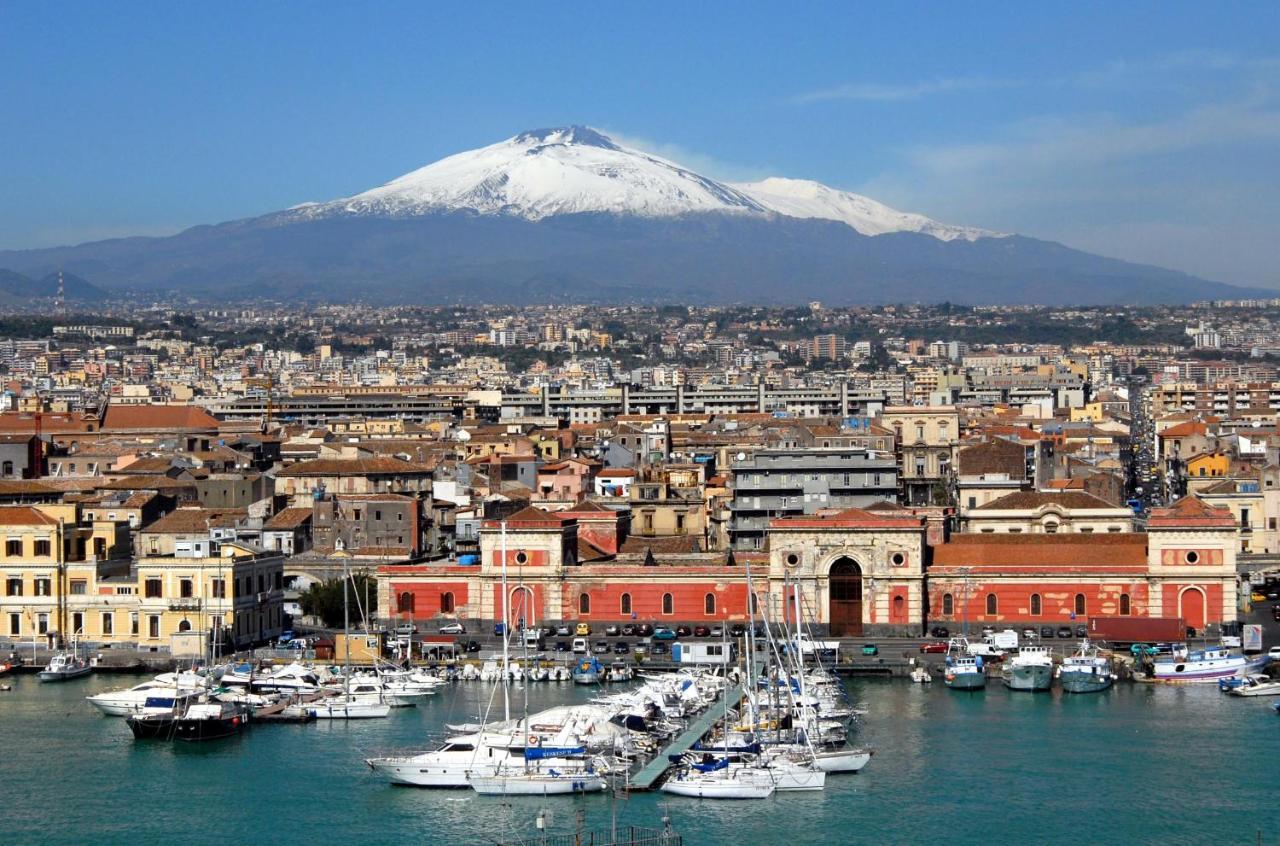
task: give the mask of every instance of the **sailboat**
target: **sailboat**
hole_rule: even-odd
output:
[[[379,687],[370,693],[356,693],[351,690],[350,647],[350,631],[348,586],[349,574],[344,564],[343,587],[344,609],[344,641],[343,692],[307,705],[308,712],[317,719],[359,719],[382,718],[389,716],[391,707]]]
[[[526,738],[523,754],[518,758],[511,756],[499,761],[492,772],[483,771],[470,774],[468,779],[472,788],[480,795],[563,795],[603,791],[608,784],[591,761],[584,758],[586,747],[562,748],[542,748],[542,737],[533,730],[529,715],[528,681],[524,685],[523,717],[519,728]],[[504,600],[503,658],[506,667],[508,651],[507,639],[511,636],[510,617]],[[509,717],[509,687],[503,684],[504,708]],[[529,665],[527,640],[524,645],[525,666]],[[503,541],[505,546],[505,524]]]

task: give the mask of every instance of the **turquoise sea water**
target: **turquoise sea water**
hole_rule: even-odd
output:
[[[362,766],[364,756],[426,747],[446,723],[472,721],[493,687],[478,682],[453,685],[415,709],[400,709],[384,720],[258,726],[235,740],[193,745],[134,741],[123,719],[102,717],[82,700],[84,695],[138,682],[133,676],[95,676],[58,685],[39,684],[33,677],[6,679],[14,689],[0,695],[0,844],[273,844],[482,844],[516,832],[531,833],[538,808],[549,807],[552,831],[572,831],[580,811],[585,829],[607,829],[612,822],[656,827],[666,812],[689,846],[704,844],[1093,844],[1256,844],[1280,844],[1280,720],[1266,699],[1240,700],[1223,696],[1215,687],[1182,688],[1124,685],[1097,696],[1012,693],[996,684],[979,693],[956,693],[937,683],[926,689],[901,681],[849,682],[852,700],[869,711],[856,741],[878,751],[861,775],[829,776],[825,792],[782,794],[760,802],[708,802],[647,793],[616,800],[606,797],[512,800],[476,796],[468,791],[432,791],[391,787]],[[588,697],[585,689],[545,683],[529,687],[532,709]]]

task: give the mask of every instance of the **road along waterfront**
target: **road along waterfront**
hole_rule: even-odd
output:
[[[859,775],[829,779],[826,790],[750,803],[718,803],[652,794],[513,800],[477,796],[469,791],[433,791],[391,787],[363,766],[364,757],[426,747],[444,732],[444,724],[473,721],[494,690],[490,683],[454,683],[416,708],[398,710],[387,720],[256,726],[237,739],[198,745],[135,742],[122,719],[101,717],[82,697],[135,682],[136,676],[94,676],[53,686],[24,675],[6,680],[13,689],[0,695],[0,775],[5,781],[3,840],[13,844],[141,844],[173,840],[194,846],[246,839],[283,846],[358,839],[366,843],[481,843],[532,830],[539,809],[548,808],[552,831],[573,831],[580,810],[585,830],[607,828],[612,822],[656,827],[665,812],[688,844],[905,843],[1192,843],[1215,842],[1280,843],[1280,810],[1274,785],[1280,770],[1280,720],[1267,702],[1225,697],[1213,685],[1181,687],[1125,684],[1099,695],[1024,694],[993,685],[979,693],[963,693],[896,680],[848,680],[851,700],[868,712],[852,742],[876,748],[874,761]],[[578,685],[540,683],[529,686],[530,708],[587,700],[593,691]]]

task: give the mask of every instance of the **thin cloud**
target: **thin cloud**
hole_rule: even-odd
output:
[[[854,82],[798,95],[792,100],[799,104],[844,100],[855,101],[887,102],[913,100],[940,94],[977,91],[1009,87],[1018,83],[1011,80],[1004,80],[986,77],[955,77],[919,81],[906,84],[891,84],[872,82]]]
[[[776,169],[761,165],[747,165],[730,162],[692,150],[677,144],[661,142],[608,129],[598,128],[621,146],[636,149],[666,159],[701,175],[723,181],[755,181],[777,173]]]

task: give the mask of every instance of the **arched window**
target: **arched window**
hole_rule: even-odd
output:
[[[704,598],[704,613],[707,615],[714,615],[716,611],[716,599],[714,593],[707,593]]]
[[[1125,593],[1120,595],[1119,604],[1119,611],[1120,615],[1127,616],[1131,614],[1131,599],[1129,594]]]
[[[586,592],[579,595],[579,614],[590,614],[590,597]]]
[[[1030,614],[1034,616],[1038,616],[1042,614],[1042,602],[1040,594],[1032,594],[1030,598]]]
[[[184,619],[179,623],[178,628],[178,632],[185,632],[190,631],[191,625],[189,621]]]
[[[954,614],[954,604],[953,595],[950,593],[945,593],[942,598],[942,614],[945,616],[950,616]]]
[[[632,614],[632,599],[630,593],[622,593],[620,599],[620,613],[627,615]]]
[[[1084,615],[1086,612],[1086,603],[1085,596],[1082,592],[1075,595],[1074,606],[1075,615]]]
[[[441,595],[440,604],[440,609],[442,613],[453,613],[455,609],[455,600],[453,592],[446,592]]]
[[[414,610],[414,595],[410,592],[406,591],[401,593],[398,599],[398,610],[403,613],[408,613],[412,614]]]
[[[994,615],[998,614],[998,601],[997,597],[993,592],[986,595],[986,615]]]
[[[674,606],[673,595],[670,593],[664,593],[662,599],[662,613],[665,615],[669,615],[674,614]]]

